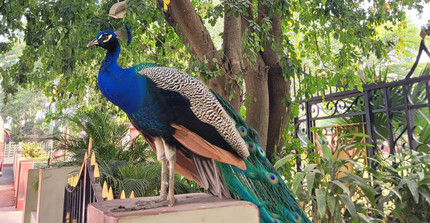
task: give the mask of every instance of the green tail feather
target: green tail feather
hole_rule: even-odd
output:
[[[282,223],[286,222],[301,223],[310,222],[298,203],[291,191],[274,168],[267,158],[264,150],[257,144],[259,139],[258,134],[254,129],[250,127],[240,115],[236,113],[233,107],[226,101],[219,96],[216,92],[212,91],[226,111],[236,122],[236,126],[241,135],[248,144],[250,152],[250,156],[245,161],[247,168],[245,171],[230,165],[222,163],[218,163],[222,176],[232,194],[240,199],[247,200],[253,203],[259,208],[260,214],[260,221],[264,223]]]

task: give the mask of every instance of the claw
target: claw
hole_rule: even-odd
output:
[[[177,200],[176,197],[175,199],[173,195],[173,199],[169,198],[168,200],[169,202],[168,206],[171,207],[175,205]]]
[[[160,198],[159,199],[160,201],[164,201],[167,200],[167,195],[165,192],[164,194],[160,194]]]

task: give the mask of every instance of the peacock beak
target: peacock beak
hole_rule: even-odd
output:
[[[93,40],[87,44],[87,47],[95,45],[98,45],[98,41],[99,40],[95,39]]]

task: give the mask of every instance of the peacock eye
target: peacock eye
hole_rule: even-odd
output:
[[[112,38],[112,34],[105,34],[101,35],[99,39],[100,39],[104,40],[102,41],[106,43],[107,42]]]

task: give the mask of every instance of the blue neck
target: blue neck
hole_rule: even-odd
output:
[[[112,68],[116,68],[120,66],[117,63],[121,49],[119,42],[115,42],[117,43],[112,47],[107,49],[107,53],[106,54],[105,59],[102,63],[101,68],[107,69]]]
[[[148,96],[143,89],[146,85],[146,81],[144,77],[136,74],[136,70],[134,67],[126,69],[121,68],[117,63],[117,60],[121,51],[119,42],[117,40],[115,45],[114,43],[109,47],[105,48],[107,51],[105,59],[102,63],[98,77],[98,85],[103,95],[110,101],[122,109],[128,114],[130,114],[138,111],[144,101],[144,98]]]

